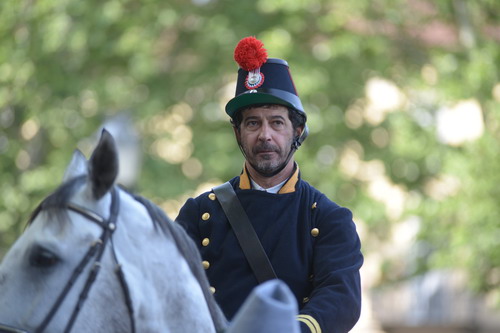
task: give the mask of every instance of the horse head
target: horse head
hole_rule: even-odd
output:
[[[88,162],[81,152],[76,150],[64,174],[63,183],[36,208],[25,231],[6,254],[0,266],[0,321],[5,327],[3,332],[18,332],[13,327],[18,328],[20,332],[178,332],[182,331],[213,332],[225,328],[225,320],[210,294],[197,249],[180,227],[170,221],[156,206],[146,199],[131,194],[114,185],[118,170],[118,157],[113,138],[105,129]]]

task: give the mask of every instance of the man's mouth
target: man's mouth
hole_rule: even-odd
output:
[[[276,150],[275,147],[269,146],[260,146],[255,149],[255,153],[258,154],[268,154],[277,152],[277,148]]]

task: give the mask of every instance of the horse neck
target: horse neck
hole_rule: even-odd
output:
[[[214,328],[206,324],[212,322],[200,285],[192,273],[188,264],[179,250],[171,235],[161,228],[155,225],[145,207],[125,192],[120,192],[121,206],[115,234],[113,240],[118,260],[122,266],[126,278],[131,290],[132,301],[136,313],[140,311],[144,320],[138,320],[138,326],[143,325],[138,331],[184,331],[186,322],[194,326],[187,331],[205,331],[210,332]],[[157,223],[174,223],[165,221]]]

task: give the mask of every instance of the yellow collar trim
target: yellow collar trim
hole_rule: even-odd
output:
[[[279,191],[278,194],[292,193],[295,192],[295,187],[299,180],[300,173],[299,170],[297,163],[296,166],[295,170],[293,174],[287,181]],[[245,190],[250,189],[252,188],[249,174],[248,174],[245,166],[244,165],[241,175],[240,174],[239,188]]]
[[[250,178],[247,172],[245,165],[243,166],[243,170],[240,176],[240,180],[239,185],[240,189],[246,190],[247,189],[251,189],[251,183]]]

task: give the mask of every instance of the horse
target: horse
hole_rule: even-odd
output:
[[[168,218],[160,208],[147,199],[134,194],[115,184],[118,168],[118,157],[113,137],[104,129],[100,139],[89,160],[76,149],[64,174],[63,183],[51,194],[44,199],[32,214],[27,227],[6,254],[0,266],[0,332],[141,332],[222,332],[229,325],[211,293],[197,248],[181,227]]]

